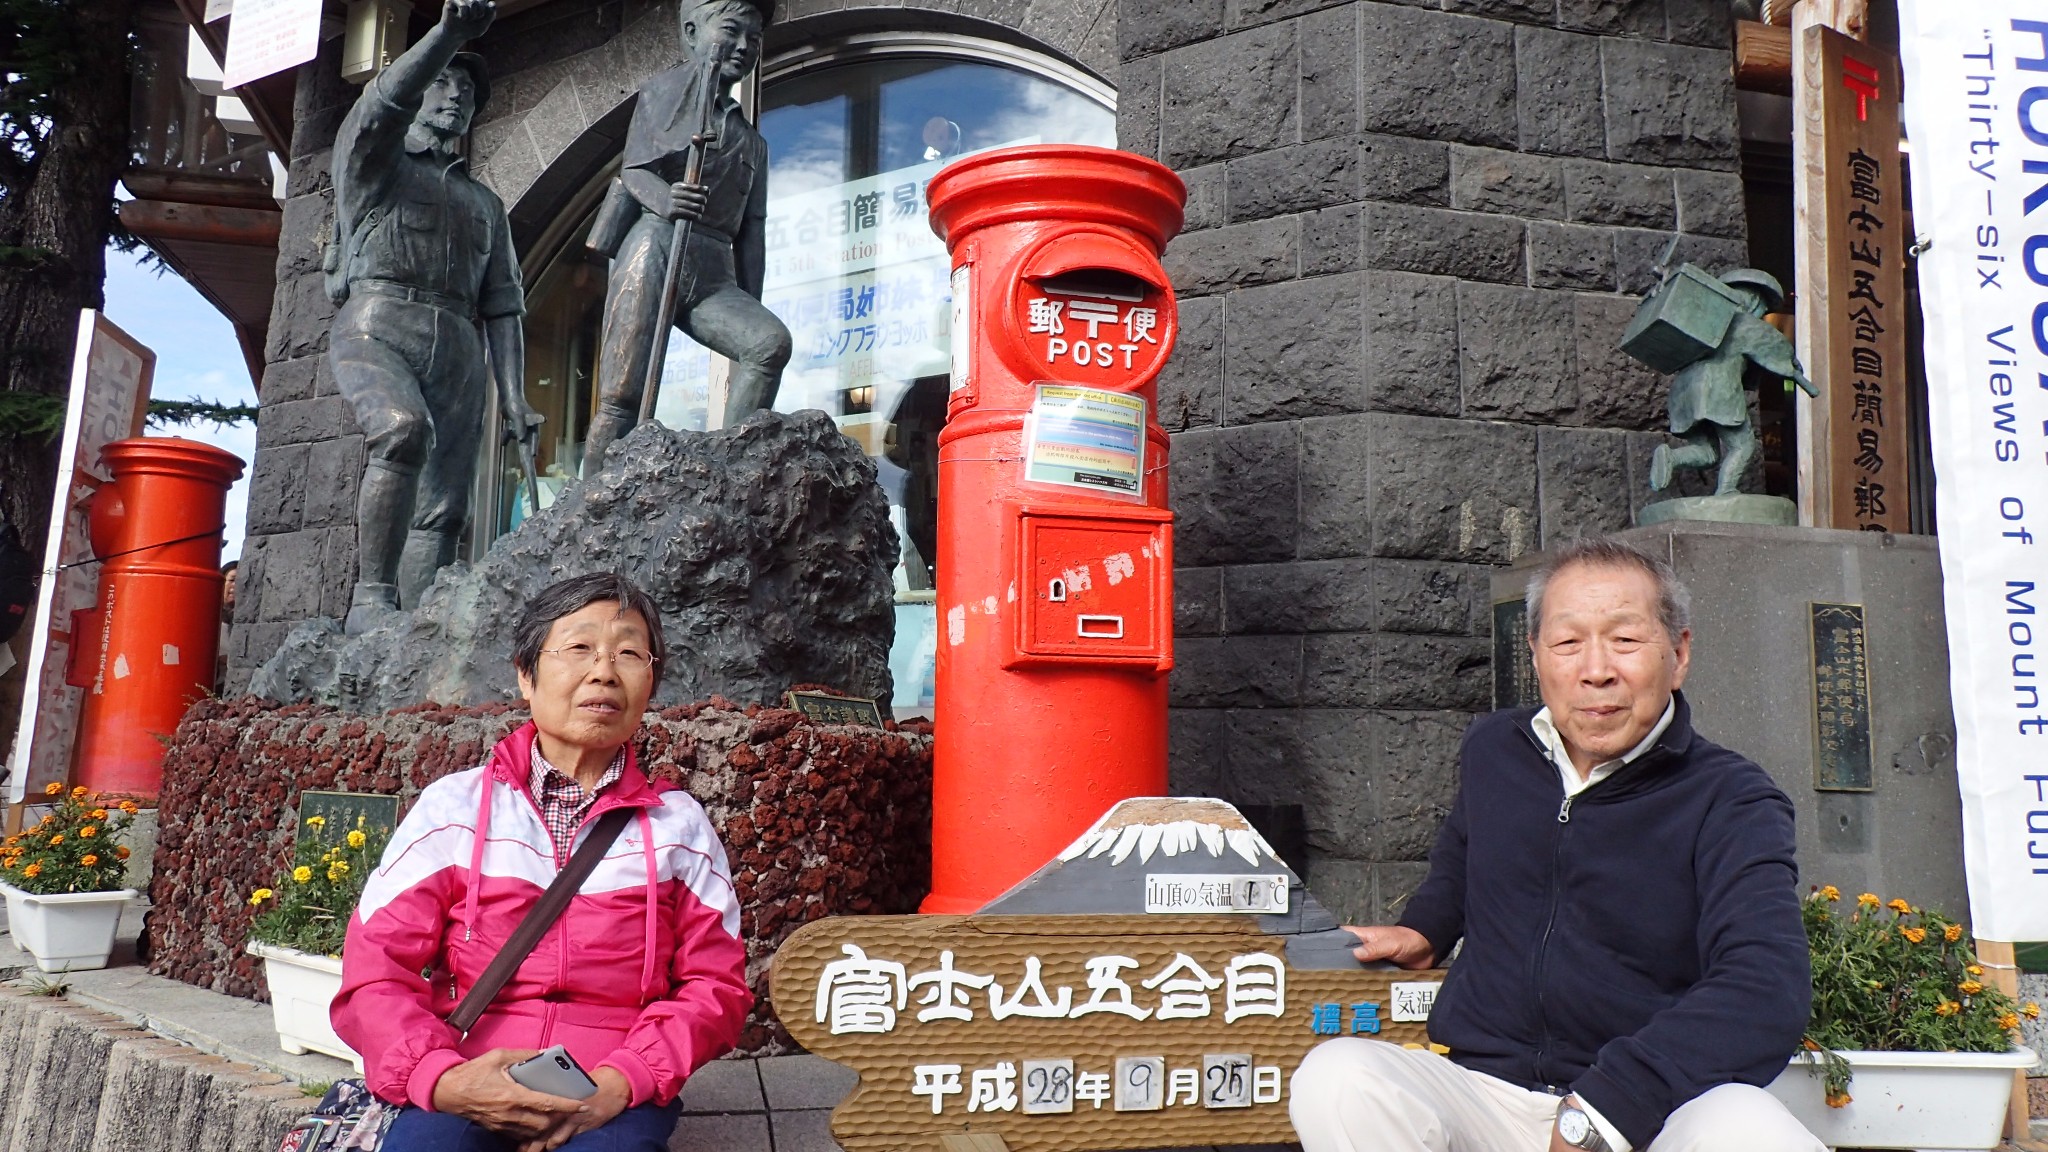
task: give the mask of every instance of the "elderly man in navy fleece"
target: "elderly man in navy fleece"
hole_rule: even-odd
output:
[[[1620,541],[1591,539],[1557,549],[1528,588],[1529,639],[1545,708],[1501,711],[1474,722],[1462,743],[1460,791],[1432,852],[1430,872],[1394,926],[1355,928],[1358,959],[1427,969],[1465,942],[1434,1005],[1428,1031],[1449,1057],[1364,1038],[1337,1038],[1312,1051],[1292,1080],[1291,1116],[1306,1152],[1825,1152],[1763,1086],[1786,1067],[1808,1020],[1811,978],[1795,890],[1793,805],[1760,767],[1694,732],[1681,686],[1690,656],[1687,594],[1667,564]]]

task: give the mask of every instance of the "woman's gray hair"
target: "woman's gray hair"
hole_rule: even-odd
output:
[[[1690,627],[1690,593],[1667,562],[1633,544],[1608,537],[1585,537],[1572,540],[1550,552],[1531,577],[1525,594],[1528,636],[1532,641],[1538,639],[1542,615],[1542,603],[1549,584],[1560,571],[1575,565],[1581,565],[1638,570],[1652,576],[1658,588],[1660,621],[1673,642]]]
[[[547,587],[533,597],[524,608],[513,632],[513,663],[518,671],[529,677],[534,676],[538,658],[552,628],[557,621],[595,603],[617,602],[621,615],[628,610],[640,614],[648,627],[655,685],[659,684],[666,662],[666,643],[659,608],[651,596],[623,575],[611,571],[568,578]]]

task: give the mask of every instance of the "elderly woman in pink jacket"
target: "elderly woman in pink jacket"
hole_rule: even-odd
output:
[[[562,580],[534,597],[517,626],[513,661],[533,719],[499,742],[485,764],[430,784],[396,831],[349,927],[341,991],[330,1014],[337,1033],[364,1057],[367,1085],[380,1099],[404,1105],[383,1144],[385,1152],[583,1149],[660,1152],[677,1121],[676,1092],[696,1068],[731,1049],[753,999],[746,984],[737,899],[725,852],[701,806],[683,791],[649,783],[629,744],[659,678],[665,649],[658,609],[646,593],[614,573]],[[465,1036],[447,1018],[602,815],[621,807],[634,811],[587,880]],[[514,1080],[512,1066],[559,1044],[597,1090],[581,1100],[534,1090]]]

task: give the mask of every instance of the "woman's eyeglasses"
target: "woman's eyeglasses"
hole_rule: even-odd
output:
[[[615,669],[624,673],[636,674],[648,671],[655,662],[655,657],[647,651],[632,647],[621,647],[608,652],[588,643],[573,643],[559,647],[539,650],[542,654],[552,656],[566,669],[580,674],[591,669],[601,656],[609,655]]]

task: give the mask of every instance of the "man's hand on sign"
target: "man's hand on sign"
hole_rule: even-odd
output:
[[[497,1133],[524,1140],[547,1135],[564,1116],[586,1110],[583,1102],[536,1092],[515,1082],[507,1071],[511,1065],[537,1054],[534,1050],[496,1049],[446,1070],[436,1082],[431,1096],[434,1110],[461,1116]]]
[[[693,221],[699,220],[708,207],[708,185],[678,182],[670,186],[671,202],[670,219],[685,219]]]
[[[495,17],[495,5],[493,0],[446,0],[441,19],[442,26],[449,32],[466,41],[480,36],[489,28]]]
[[[1345,926],[1345,930],[1357,937],[1361,943],[1352,952],[1363,963],[1390,962],[1403,969],[1418,970],[1430,968],[1435,958],[1432,946],[1426,938],[1413,929],[1397,926]]]

